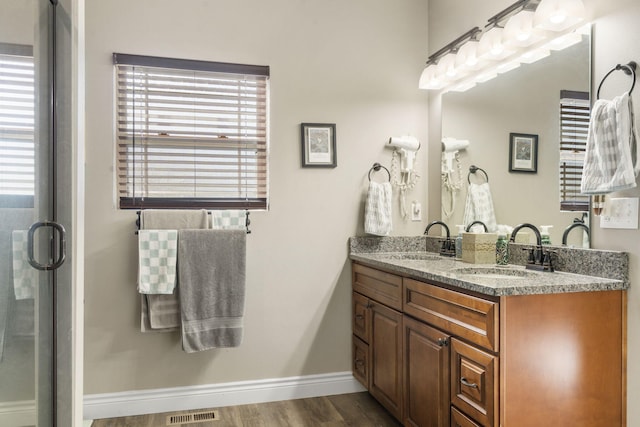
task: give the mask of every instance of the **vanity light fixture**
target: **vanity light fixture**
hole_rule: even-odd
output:
[[[542,0],[536,10],[534,18],[534,24],[536,28],[558,32],[565,30],[583,21],[586,15],[585,8],[581,0]]]
[[[534,18],[535,12],[531,10],[527,10],[523,9],[510,18],[505,25],[504,32],[505,45],[516,48],[531,46],[544,38],[546,34],[545,34],[544,30],[534,28]]]
[[[470,69],[474,69],[473,65],[461,67],[457,63],[459,58],[457,54],[459,47],[465,43],[473,40],[476,44],[476,38],[482,31],[477,26],[470,30],[438,51],[433,54],[428,58],[427,65],[420,76],[419,85],[420,89],[434,90],[438,90],[442,89],[451,83],[468,73]],[[473,60],[469,56],[469,64],[473,64],[476,58],[474,53]]]
[[[585,31],[578,26],[585,20],[585,10],[582,0],[519,0],[489,19],[484,31],[476,27],[456,39],[429,57],[427,64],[420,78],[419,85],[420,89],[462,91],[493,78],[499,73],[504,73],[516,68],[522,63],[532,63],[549,55],[551,50],[559,50],[580,42]]]

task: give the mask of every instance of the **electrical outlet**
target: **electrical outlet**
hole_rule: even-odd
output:
[[[629,229],[638,229],[639,205],[639,198],[611,198],[605,202],[605,208],[600,218],[600,228],[606,228]]]
[[[421,205],[418,201],[413,201],[411,207],[411,220],[414,221],[421,221],[422,217],[422,212]]]

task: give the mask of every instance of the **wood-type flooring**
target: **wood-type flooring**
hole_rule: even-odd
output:
[[[175,427],[344,427],[402,427],[396,420],[366,392],[257,404],[253,404],[170,413],[154,414],[108,419],[94,420],[91,427],[164,427],[168,425]],[[199,413],[204,411],[214,412],[216,419],[211,421],[168,424],[167,420],[172,417],[179,422],[184,414]]]

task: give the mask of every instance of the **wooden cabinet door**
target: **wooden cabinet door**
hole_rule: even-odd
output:
[[[421,322],[405,316],[404,321],[404,370],[405,392],[404,397],[405,403],[404,427],[448,427],[450,422],[450,357],[449,336],[440,331]]]
[[[367,344],[370,340],[370,321],[369,310],[368,310],[370,303],[368,298],[356,292],[352,292],[352,332]]]
[[[371,302],[370,308],[371,312],[371,340],[369,344],[370,350],[370,393],[393,415],[398,419],[402,419],[403,400],[402,361],[402,314],[379,303]]]

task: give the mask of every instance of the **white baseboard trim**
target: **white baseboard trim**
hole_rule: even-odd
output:
[[[0,426],[19,426],[36,425],[36,416],[35,401],[17,401],[13,402],[0,402]]]
[[[89,395],[84,395],[84,419],[96,419],[196,409],[210,408],[313,397],[358,392],[365,390],[349,371],[334,373],[294,377],[205,385]]]

